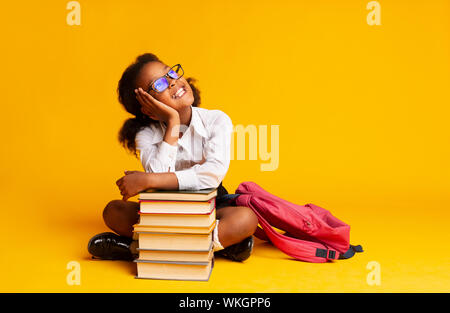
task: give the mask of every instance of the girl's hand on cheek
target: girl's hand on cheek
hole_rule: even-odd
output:
[[[142,107],[141,109],[142,113],[148,116],[153,119],[158,120],[165,122],[174,121],[179,120],[179,115],[177,111],[160,101],[159,101],[152,96],[141,88],[137,88],[139,89],[135,89],[136,96],[138,100]]]
[[[116,184],[119,188],[124,201],[136,195],[140,192],[148,188],[149,180],[148,173],[139,171],[125,171],[125,176],[121,177],[120,179],[116,181]]]

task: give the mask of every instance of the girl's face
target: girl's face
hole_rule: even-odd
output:
[[[170,67],[163,63],[155,61],[156,62],[150,62],[144,65],[136,81],[136,85],[149,93],[157,100],[180,112],[183,109],[193,104],[194,100],[193,92],[189,84],[183,76],[177,80],[166,76],[169,83],[169,85],[163,92],[157,92],[149,87],[157,79],[169,73]],[[180,88],[184,88],[185,92],[181,97],[175,96],[175,95]]]

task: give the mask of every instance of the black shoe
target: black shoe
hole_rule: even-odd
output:
[[[216,251],[216,254],[223,256],[232,260],[235,261],[241,262],[249,258],[253,249],[254,241],[252,236],[251,236],[238,243],[230,246],[222,250]]]
[[[135,258],[130,250],[130,246],[132,239],[128,237],[120,236],[110,232],[106,232],[98,234],[91,238],[88,244],[88,249],[89,253],[93,255],[94,258],[98,258],[106,260],[132,260]]]

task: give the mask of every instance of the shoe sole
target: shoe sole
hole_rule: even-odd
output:
[[[98,234],[92,237],[89,241],[87,246],[88,252],[92,254],[89,249],[94,239],[95,237],[95,239],[99,237],[99,236],[112,234],[117,235],[111,232],[104,232],[99,234]]]
[[[133,258],[128,259],[126,258],[121,258],[105,257],[101,257],[93,255],[89,249],[89,248],[94,240],[99,237],[105,235],[111,235],[120,236],[116,234],[111,232],[104,232],[94,236],[89,240],[88,245],[88,252],[90,253],[93,260],[98,260],[117,261],[131,261],[135,259]]]
[[[248,259],[250,256],[253,250],[254,244],[254,240],[252,237],[250,248],[248,252],[248,255],[244,258],[240,259],[236,258],[232,255],[225,253],[223,253],[223,250],[216,251],[217,255],[233,260],[232,261],[238,262],[242,262]]]

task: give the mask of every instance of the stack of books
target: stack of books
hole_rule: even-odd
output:
[[[140,218],[138,224],[134,225],[134,239],[138,240],[139,259],[135,260],[137,264],[137,278],[180,280],[209,280],[214,264],[213,241],[213,231],[216,221],[215,201],[218,189],[205,189],[197,191],[174,191],[148,190],[139,194],[140,212]]]

